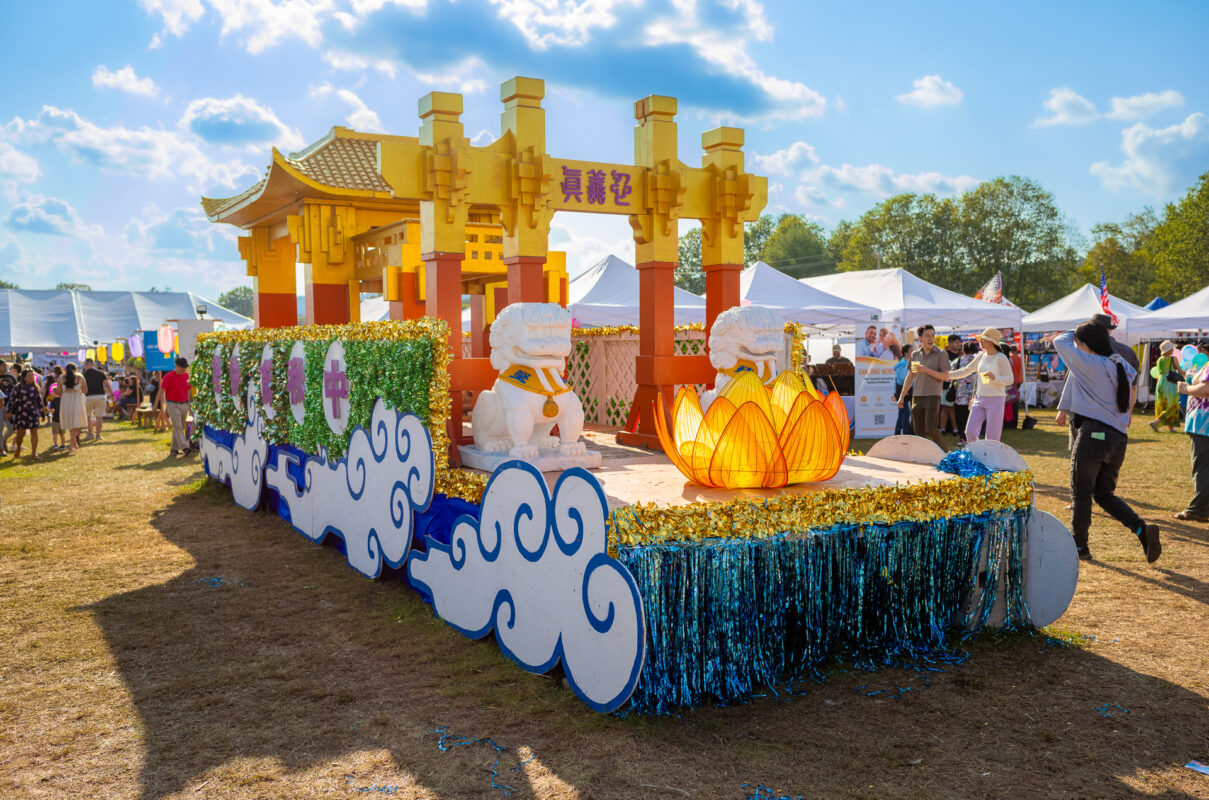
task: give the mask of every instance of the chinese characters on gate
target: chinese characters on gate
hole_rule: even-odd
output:
[[[586,202],[590,205],[605,205],[608,193],[612,193],[614,204],[621,206],[630,206],[629,202],[624,199],[632,193],[630,174],[619,170],[590,169],[586,170],[587,181],[586,190],[583,181],[585,170],[562,165],[563,179],[559,185],[564,197],[564,202],[571,202],[572,198],[578,203],[583,203],[586,195]]]

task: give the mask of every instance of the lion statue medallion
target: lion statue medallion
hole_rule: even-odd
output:
[[[589,453],[580,438],[585,418],[582,402],[561,377],[571,348],[571,313],[555,303],[514,303],[505,307],[492,324],[490,332],[491,362],[499,374],[492,388],[479,395],[471,415],[475,447],[485,453],[506,453],[513,458],[530,460],[536,458],[541,450],[556,450],[560,456],[584,456]],[[556,423],[559,430],[559,436],[550,435]]]
[[[784,319],[766,307],[752,305],[733,307],[719,314],[713,325],[708,340],[710,362],[717,371],[713,389],[701,395],[702,410],[707,409],[733,376],[743,372],[754,372],[767,385],[771,385],[777,374],[776,359],[783,346]]]

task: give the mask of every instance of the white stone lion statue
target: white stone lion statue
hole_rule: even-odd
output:
[[[748,371],[755,372],[766,385],[771,385],[776,376],[776,357],[783,347],[784,319],[766,307],[750,305],[730,308],[718,315],[711,330],[708,343],[710,361],[717,371],[713,389],[701,395],[701,408],[706,409],[735,375]]]
[[[561,377],[571,346],[571,313],[555,303],[514,303],[505,307],[492,324],[490,334],[491,364],[500,372],[492,388],[480,394],[473,409],[472,424],[475,447],[483,452],[496,453],[506,451],[514,458],[526,459],[537,458],[539,449],[556,449],[562,456],[582,456],[588,452],[580,438],[585,417],[581,401]],[[559,429],[559,437],[549,435],[555,423]]]

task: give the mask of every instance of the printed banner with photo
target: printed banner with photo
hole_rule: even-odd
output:
[[[855,358],[855,438],[882,438],[893,435],[898,411],[895,394],[895,361],[859,355]]]

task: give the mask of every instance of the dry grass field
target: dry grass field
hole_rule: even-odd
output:
[[[276,516],[237,509],[225,489],[203,479],[197,456],[168,457],[166,436],[111,424],[104,442],[36,464],[4,459],[0,480],[0,799],[37,798],[400,798],[882,798],[1209,797],[1209,777],[1183,767],[1190,760],[1209,761],[1209,528],[1171,521],[1191,492],[1186,437],[1154,434],[1137,421],[1120,492],[1164,529],[1164,557],[1150,567],[1133,537],[1097,510],[1091,542],[1097,561],[1084,566],[1073,605],[1054,630],[975,641],[968,661],[936,672],[851,672],[837,665],[829,680],[729,708],[702,708],[669,718],[594,715],[556,678],[526,674],[502,656],[493,639],[469,642],[438,620],[401,580],[366,581],[351,571],[335,548],[311,546]],[[1039,506],[1065,518],[1066,435],[1045,413],[1034,431],[1005,433],[1034,468]]]

